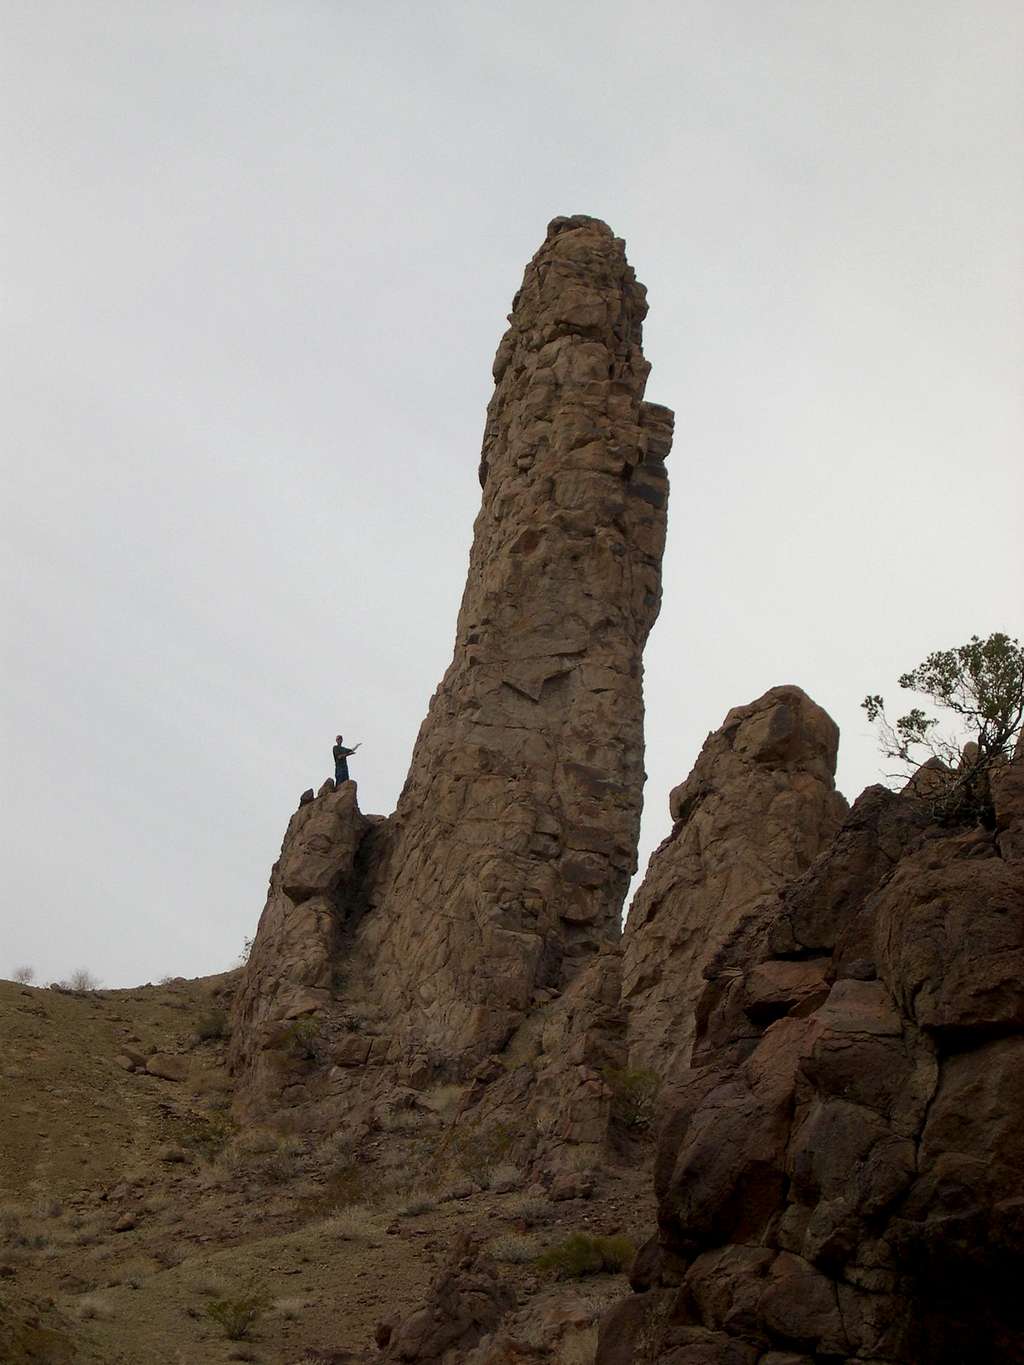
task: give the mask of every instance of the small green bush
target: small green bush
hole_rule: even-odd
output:
[[[650,1070],[625,1068],[619,1069],[607,1068],[602,1074],[612,1093],[612,1116],[628,1127],[641,1129],[649,1127],[654,1118],[657,1097],[660,1086],[660,1079],[656,1073]]]
[[[267,1294],[263,1291],[253,1291],[248,1294],[234,1298],[216,1299],[206,1305],[205,1313],[223,1330],[226,1337],[231,1340],[241,1340],[248,1336],[251,1330],[269,1302]]]
[[[637,1250],[629,1238],[623,1235],[605,1236],[577,1233],[538,1257],[536,1263],[539,1270],[552,1272],[557,1278],[580,1278],[593,1274],[622,1272],[629,1267]]]

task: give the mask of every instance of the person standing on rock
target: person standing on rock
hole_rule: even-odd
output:
[[[356,752],[360,745],[358,744],[352,748],[346,748],[343,744],[343,736],[339,734],[336,738],[336,742],[333,748],[333,755],[335,762],[335,781],[337,785],[350,780],[347,761],[348,757]]]

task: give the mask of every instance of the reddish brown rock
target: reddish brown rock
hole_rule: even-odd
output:
[[[1024,1317],[1017,1288],[1024,1265],[1024,980],[1020,971],[1024,869],[1011,836],[1024,809],[1015,805],[1017,774],[1011,765],[992,789],[999,813],[996,830],[930,824],[932,805],[912,789],[899,796],[872,788],[857,802],[835,840],[804,875],[782,890],[773,912],[747,915],[712,962],[697,1013],[699,1065],[676,1076],[680,1102],[662,1130],[656,1169],[660,1234],[639,1253],[633,1275],[637,1299],[610,1314],[603,1325],[597,1365],[612,1365],[643,1349],[651,1362],[690,1359],[728,1360],[730,1351],[754,1349],[756,1361],[837,1359],[889,1365],[959,1365],[963,1360],[1024,1361]]]
[[[622,900],[635,864],[643,775],[642,649],[660,604],[660,563],[664,543],[671,414],[642,400],[649,368],[641,350],[641,325],[648,306],[618,239],[597,219],[555,219],[544,244],[528,267],[495,363],[496,389],[488,411],[481,468],[483,491],[452,660],[420,731],[406,785],[391,823],[391,854],[371,897],[374,908],[360,926],[353,960],[403,1032],[406,1046],[477,1059],[503,1045],[529,1009],[538,988],[562,989],[603,943],[617,939]]]
[[[689,778],[671,793],[672,833],[651,858],[646,877],[632,904],[624,938],[623,999],[629,1010],[630,1066],[653,1069],[668,1079],[688,1065],[695,1032],[694,1006],[703,990],[703,971],[742,921],[761,907],[765,916],[774,908],[774,896],[781,886],[805,869],[835,833],[846,806],[833,787],[838,731],[831,719],[797,687],[775,687],[752,704],[731,710],[721,728],[709,737]]]

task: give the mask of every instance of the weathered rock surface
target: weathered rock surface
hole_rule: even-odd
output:
[[[629,1064],[671,1078],[688,1065],[694,1038],[694,1004],[703,990],[703,970],[741,922],[759,905],[766,916],[774,910],[774,893],[808,866],[837,830],[846,805],[833,786],[839,731],[829,716],[797,687],[780,685],[747,706],[732,708],[720,729],[709,736],[689,778],[671,793],[672,832],[652,856],[645,879],[631,906],[624,937],[623,1000],[629,1011]]]
[[[333,784],[312,800],[303,800],[290,821],[278,860],[272,870],[268,896],[234,1005],[231,1056],[236,1069],[250,1068],[249,1088],[276,1091],[285,1071],[281,1034],[288,1022],[313,1013],[331,1001],[343,928],[358,895],[357,855],[373,824],[358,809],[355,782],[344,783],[335,790]]]
[[[642,650],[661,603],[660,568],[665,532],[671,413],[642,401],[649,368],[641,350],[641,325],[648,306],[618,239],[596,219],[556,219],[525,275],[494,365],[496,388],[488,410],[481,467],[483,491],[452,662],[432,701],[391,826],[391,851],[354,952],[412,1046],[478,1058],[503,1045],[530,1006],[537,988],[562,988],[602,944],[618,937],[621,904],[635,865],[643,780]]]
[[[635,865],[643,782],[642,650],[660,605],[672,413],[643,400],[649,368],[640,344],[647,299],[610,228],[593,218],[556,218],[525,275],[494,364],[496,388],[488,410],[480,472],[483,491],[452,660],[421,727],[405,788],[390,820],[369,826],[355,805],[354,784],[325,783],[314,799],[307,791],[289,827],[234,1012],[233,1065],[251,1070],[257,1056],[277,1050],[281,1022],[310,1010],[325,1014],[355,998],[373,1042],[365,1059],[351,1043],[338,1056],[331,1086],[337,1104],[361,1065],[399,1064],[405,1083],[423,1084],[433,1070],[464,1077],[509,1041],[534,1006],[560,994],[620,932],[621,904]],[[594,1101],[590,1075],[569,1077],[577,1093],[558,1123],[588,1130]]]
[[[857,801],[836,838],[805,874],[783,890],[772,915],[750,912],[712,963],[697,1012],[695,1061],[675,1078],[679,1101],[661,1133],[656,1170],[660,1234],[640,1253],[634,1273],[635,1298],[618,1306],[604,1321],[597,1365],[629,1360],[642,1338],[650,1361],[871,1361],[878,1365],[1024,1360],[1024,1317],[1017,1288],[1024,1263],[1024,975],[1024,865],[1012,835],[1023,812],[1018,759],[994,785],[997,829],[935,827],[926,798],[871,788]]]

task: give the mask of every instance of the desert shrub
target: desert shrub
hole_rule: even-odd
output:
[[[525,1264],[537,1258],[537,1245],[533,1239],[509,1233],[494,1238],[487,1246],[487,1252],[494,1260],[514,1264]]]
[[[539,1270],[551,1272],[558,1278],[580,1278],[593,1274],[623,1271],[630,1265],[637,1249],[629,1238],[621,1235],[601,1236],[584,1233],[576,1233],[538,1257],[536,1263]]]
[[[282,1185],[293,1179],[297,1173],[296,1161],[294,1156],[283,1150],[277,1150],[262,1157],[253,1167],[253,1175],[263,1183],[270,1185]]]
[[[238,1297],[215,1299],[206,1305],[205,1312],[222,1330],[229,1340],[241,1340],[248,1336],[252,1328],[270,1302],[264,1290],[253,1290]]]
[[[12,979],[16,982],[22,984],[30,984],[34,981],[36,973],[34,968],[29,965],[23,965],[15,968],[12,974]]]
[[[369,1207],[365,1205],[355,1204],[326,1218],[320,1228],[325,1236],[340,1240],[378,1243],[383,1240],[383,1234]]]
[[[290,1022],[281,1036],[281,1048],[293,1058],[305,1060],[318,1060],[321,1056],[323,1045],[321,1022],[315,1016],[306,1015]]]
[[[335,1170],[327,1177],[315,1195],[300,1202],[299,1213],[308,1218],[322,1218],[354,1204],[365,1202],[370,1191],[369,1172],[353,1163]]]
[[[86,968],[80,967],[73,971],[68,982],[70,989],[76,991],[94,991],[98,989],[100,984],[99,978]]]
[[[107,1300],[96,1294],[87,1294],[78,1299],[76,1306],[76,1314],[80,1320],[110,1321],[114,1316],[114,1310]]]
[[[656,1073],[650,1070],[625,1068],[621,1069],[607,1068],[603,1073],[605,1081],[612,1093],[612,1115],[629,1128],[643,1129],[649,1127],[654,1117],[657,1097],[660,1086],[660,1079]]]
[[[197,1038],[201,1041],[208,1041],[226,1038],[230,1031],[227,1013],[224,1009],[217,1007],[212,1007],[201,1012],[197,1017],[194,1031]]]
[[[272,1310],[288,1321],[295,1321],[299,1319],[303,1311],[309,1307],[311,1302],[309,1299],[298,1297],[286,1297],[273,1301]]]
[[[514,1143],[515,1135],[504,1125],[495,1125],[490,1127],[456,1132],[451,1139],[451,1149],[456,1163],[469,1178],[482,1185],[486,1185],[491,1171],[507,1157]]]
[[[532,1226],[550,1221],[555,1216],[555,1210],[548,1200],[523,1196],[513,1202],[506,1210],[506,1214],[511,1218],[522,1222],[528,1226]]]

